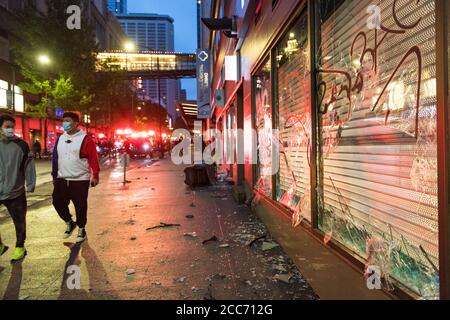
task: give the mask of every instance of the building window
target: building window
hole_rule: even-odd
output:
[[[308,35],[307,14],[302,14],[295,25],[287,32],[285,36],[275,49],[276,71],[277,105],[278,118],[277,125],[279,132],[279,164],[280,168],[277,177],[277,200],[293,212],[293,224],[297,225],[304,219],[311,220],[310,201],[311,122],[311,101]]]
[[[0,80],[0,109],[7,109],[8,107],[7,94],[8,88],[8,84],[6,81]]]
[[[7,61],[11,60],[10,59],[9,52],[9,40],[0,36],[0,59]]]
[[[439,293],[437,168],[436,113],[435,1],[393,0],[378,0],[382,20],[367,21],[366,9],[374,2],[370,0],[346,1],[321,0],[326,17],[317,17],[322,21],[318,57],[318,98],[320,102],[321,124],[320,136],[321,148],[319,182],[319,227],[325,234],[325,241],[332,239],[352,252],[368,266],[378,266],[388,290],[396,280],[426,299],[438,298]]]
[[[273,136],[272,131],[272,111],[271,66],[270,58],[263,65],[254,76],[254,90],[255,96],[254,100],[255,106],[255,127],[257,134],[257,140],[258,160],[255,179],[256,183],[254,187],[265,195],[272,198],[272,178],[273,174],[272,169],[272,140]]]

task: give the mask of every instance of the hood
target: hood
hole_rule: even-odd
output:
[[[0,139],[1,142],[6,143],[10,143],[12,141],[19,139],[19,137],[15,135],[16,136],[10,137],[3,137],[3,135]]]
[[[78,136],[81,135],[85,134],[85,132],[81,129],[79,129],[79,131],[73,135],[69,135],[67,132],[63,133],[63,136],[66,138],[73,138]]]

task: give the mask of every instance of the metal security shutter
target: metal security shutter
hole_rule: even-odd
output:
[[[345,1],[322,23],[321,30],[319,97],[322,111],[322,179],[323,202],[319,219],[320,227],[331,238],[341,243],[357,255],[372,262],[373,254],[378,256],[376,263],[380,264],[385,273],[396,279],[426,298],[436,298],[438,294],[437,280],[438,256],[437,164],[436,127],[435,8],[434,1],[392,0],[382,0],[376,2],[381,9],[382,30],[368,29],[373,21],[367,11],[373,0],[358,1]],[[383,254],[373,248],[372,243],[385,244]],[[360,58],[365,49],[369,50],[361,62]],[[379,44],[376,50],[375,40]]]
[[[298,219],[305,218],[311,221],[310,200],[310,163],[311,107],[310,73],[309,69],[308,38],[307,15],[303,14],[295,25],[276,48],[278,108],[278,124],[280,139],[280,169],[277,181],[277,200],[294,211],[298,215]]]
[[[257,144],[258,154],[258,161],[256,177],[256,188],[268,197],[272,198],[272,130],[272,109],[271,98],[272,94],[271,85],[271,67],[270,58],[258,72],[254,75],[255,97],[255,118],[258,146]]]

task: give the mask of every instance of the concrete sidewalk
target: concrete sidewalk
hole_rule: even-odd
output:
[[[28,215],[28,235],[27,248],[29,253],[23,263],[9,264],[10,251],[0,258],[0,297],[7,299],[251,299],[317,299],[316,295],[292,262],[279,246],[272,242],[266,228],[246,206],[237,206],[231,196],[230,189],[227,185],[214,186],[194,191],[184,185],[183,167],[175,166],[168,160],[156,162],[138,160],[134,162],[127,176],[131,183],[124,188],[122,184],[122,167],[102,171],[100,186],[91,190],[87,231],[89,240],[79,246],[74,244],[75,234],[65,242],[62,238],[65,226],[52,208],[50,198],[31,208]],[[5,243],[13,246],[15,236],[12,222],[8,219],[0,223],[0,230]],[[80,270],[81,288],[72,290],[67,284],[72,270]],[[250,247],[248,242],[266,234],[266,239],[256,241]],[[215,235],[217,240],[201,244]],[[146,230],[159,225],[156,229]]]

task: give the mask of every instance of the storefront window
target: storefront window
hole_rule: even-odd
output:
[[[0,80],[0,108],[2,108],[6,109],[8,104],[7,101],[7,96],[8,84],[6,81]]]
[[[311,101],[308,34],[307,15],[303,14],[278,45],[275,50],[277,82],[278,112],[278,125],[280,140],[279,150],[280,157],[279,161],[280,169],[277,178],[277,200],[293,212],[293,225],[297,225],[305,218],[311,220],[310,205],[310,173],[311,151]]]
[[[14,104],[16,113],[17,112],[23,112],[25,111],[24,104],[24,98],[22,89],[18,88],[20,87],[15,86],[15,95],[14,93],[15,99],[15,104]]]
[[[436,102],[435,1],[395,0],[380,0],[375,8],[371,0],[339,1],[321,0],[324,17],[319,17],[321,24],[318,58],[319,80],[317,89],[321,115],[321,146],[319,184],[321,190],[320,195],[319,228],[326,234],[325,243],[331,239],[344,246],[365,262],[367,267],[380,272],[388,288],[392,288],[393,278],[426,299],[438,298],[439,290],[437,168],[436,122]]]
[[[272,93],[271,86],[271,64],[269,58],[262,68],[254,75],[255,109],[255,119],[258,143],[257,145],[258,153],[258,160],[256,176],[256,188],[268,197],[272,198],[272,110],[271,97]]]

